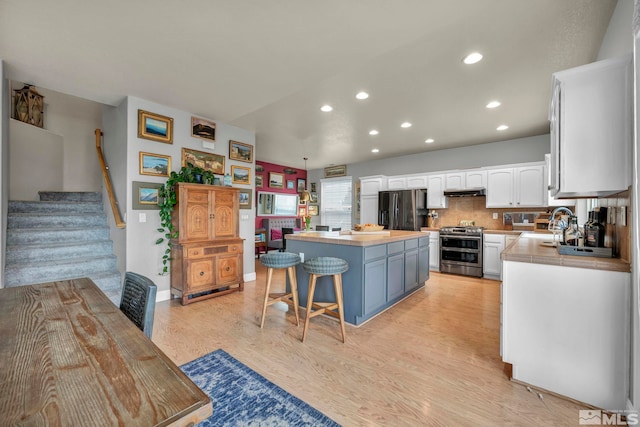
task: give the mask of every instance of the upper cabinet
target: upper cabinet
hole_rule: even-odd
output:
[[[374,195],[377,197],[379,191],[387,190],[387,176],[377,175],[379,176],[360,177],[361,187],[361,195]]]
[[[549,189],[553,197],[599,197],[626,190],[631,182],[631,163],[633,86],[631,54],[621,58],[610,59],[559,72],[553,74],[552,98],[549,115],[551,134],[551,148]]]
[[[447,173],[445,177],[445,190],[459,189],[463,190],[465,189],[486,188],[487,170],[465,170]]]
[[[403,190],[407,188],[407,184],[406,177],[404,176],[397,176],[393,177],[389,177],[387,181],[387,189],[390,190]]]
[[[448,204],[448,199],[444,196],[444,192],[446,180],[446,174],[436,174],[434,175],[428,175],[427,178],[427,207],[430,209],[436,209],[447,208]]]
[[[542,207],[546,206],[546,191],[544,187],[545,181],[545,169],[544,165],[535,165],[489,170],[487,174],[487,186],[486,207],[491,208],[528,207]]]

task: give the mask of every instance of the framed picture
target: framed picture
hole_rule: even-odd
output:
[[[240,190],[239,193],[239,208],[242,209],[252,209],[252,195],[253,191],[248,189],[246,190]]]
[[[346,176],[346,165],[339,165],[337,166],[332,166],[324,168],[324,177],[327,178]]]
[[[195,117],[191,117],[192,132],[191,136],[194,137],[204,139],[211,141],[215,141],[215,136],[216,124],[213,122]]]
[[[354,185],[354,199],[356,208],[355,211],[355,215],[354,215],[356,219],[360,219],[360,200],[361,186],[360,181],[356,181]]]
[[[246,162],[253,163],[253,146],[251,145],[242,143],[237,141],[229,140],[229,160],[236,160]]]
[[[232,179],[232,183],[239,184],[250,185],[251,169],[248,167],[238,166],[232,165],[231,170]]]
[[[299,207],[299,212],[298,216],[302,217],[306,216],[306,208],[302,207]]]
[[[258,188],[262,188],[263,186],[263,176],[261,175],[256,175],[255,178],[255,187]]]
[[[283,188],[284,182],[284,174],[280,173],[273,172],[269,172],[269,187],[274,188]]]
[[[314,193],[317,192],[316,189],[316,183],[314,182],[312,183],[310,183],[310,192]]]
[[[210,171],[215,174],[224,175],[225,171],[224,163],[225,161],[225,156],[190,149],[186,148],[182,148],[182,166],[187,166],[187,163],[197,166],[207,171]]]
[[[295,184],[293,180],[287,180],[287,189],[293,189],[295,188]]]
[[[138,110],[138,137],[164,143],[172,144],[173,132],[173,118],[168,117],[142,110]]]
[[[139,173],[142,175],[148,175],[164,177],[169,177],[171,170],[171,157],[169,156],[162,155],[144,152],[139,152]]]
[[[304,191],[306,188],[306,180],[304,179],[298,178],[297,181],[297,191],[300,192]]]
[[[299,205],[304,206],[308,205],[307,204],[307,201],[301,200],[299,201]]]
[[[318,201],[318,197],[317,193],[313,192],[311,193],[310,194],[310,203],[317,203]]]
[[[317,216],[318,214],[318,205],[308,205],[307,209],[310,216]]]
[[[132,205],[134,210],[158,210],[159,208],[158,203],[160,199],[159,194],[159,190],[165,184],[161,183],[156,183],[133,181],[132,184]]]

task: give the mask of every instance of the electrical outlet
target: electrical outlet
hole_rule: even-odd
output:
[[[141,223],[145,223],[146,221],[146,213],[139,213],[139,222]]]
[[[299,253],[299,256],[302,263],[304,262],[304,253]]]
[[[619,209],[620,220],[619,223],[621,226],[625,226],[627,225],[626,216],[626,206],[621,206]]]
[[[495,212],[492,214],[492,218],[495,220],[499,219],[498,218],[498,214],[499,213]]]

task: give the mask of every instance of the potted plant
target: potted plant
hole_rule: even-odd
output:
[[[163,235],[156,240],[156,244],[168,243],[163,255],[162,260],[163,265],[162,274],[167,274],[171,251],[171,239],[178,238],[178,231],[174,227],[172,221],[173,210],[177,202],[176,184],[180,182],[212,184],[214,177],[213,173],[190,163],[182,167],[178,172],[172,171],[168,179],[159,191],[160,200],[158,204],[159,207],[160,227],[156,230]]]

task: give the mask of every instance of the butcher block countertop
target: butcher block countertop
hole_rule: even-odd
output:
[[[418,238],[428,238],[425,234],[421,232],[412,231],[390,230],[386,230],[380,234],[359,234],[356,232],[329,232],[317,231],[303,232],[292,234],[287,234],[285,239],[292,240],[352,246],[371,246]]]
[[[555,247],[548,246],[545,242],[550,242],[553,235],[536,233],[523,233],[520,237],[502,252],[501,257],[502,261],[510,261],[539,264],[554,265],[581,268],[601,270],[625,272],[630,272],[630,262],[618,258],[606,258],[582,256],[560,255]]]

